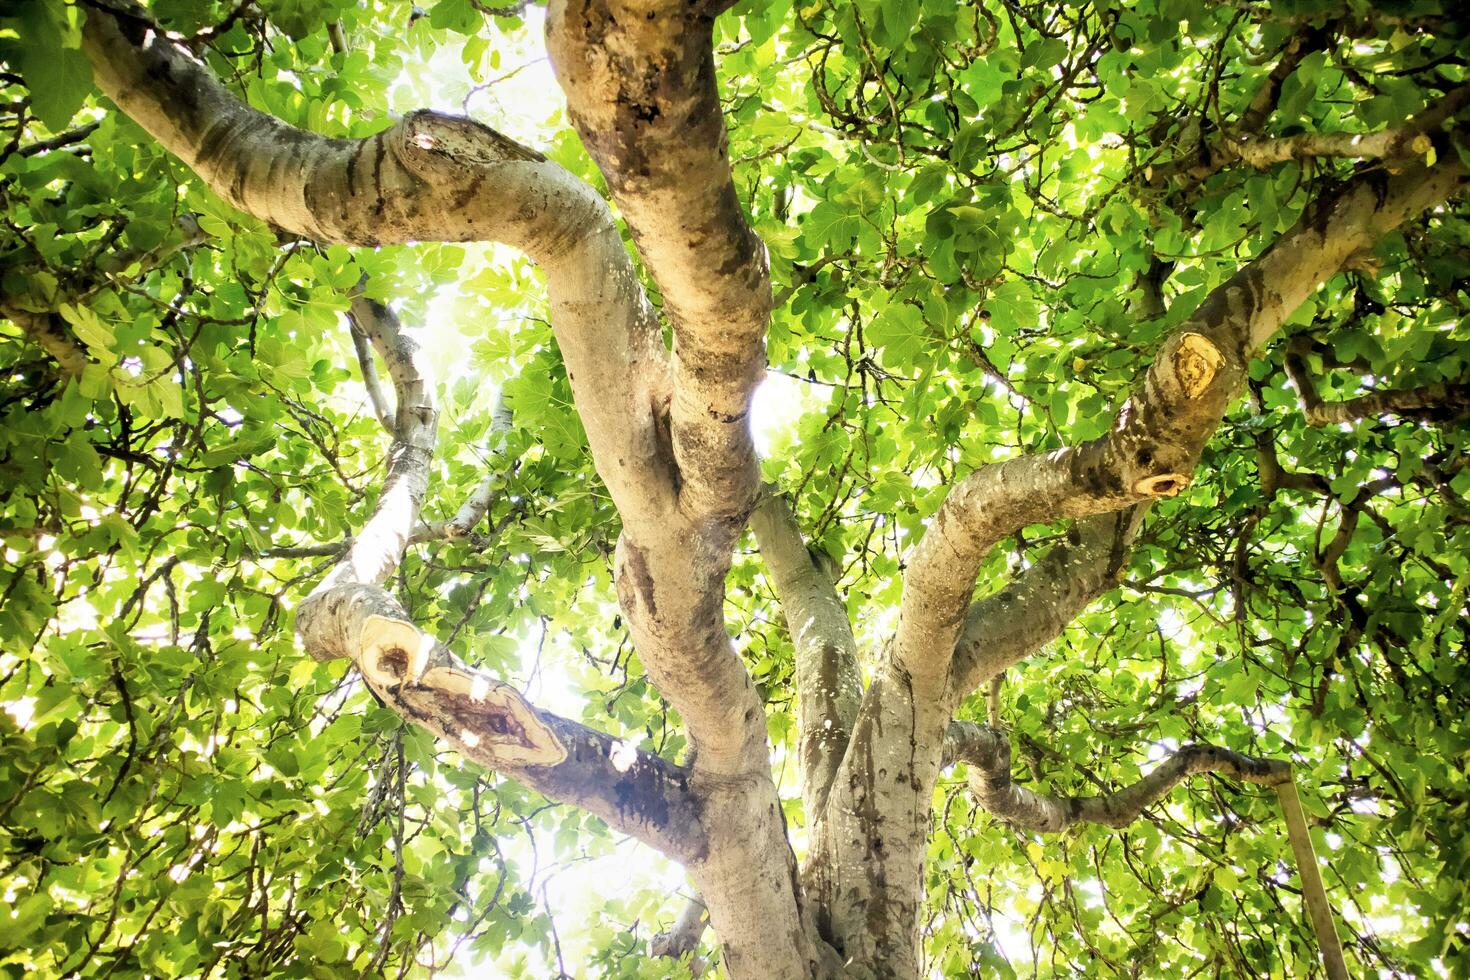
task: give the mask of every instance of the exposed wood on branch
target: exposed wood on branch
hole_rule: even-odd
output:
[[[465,757],[509,775],[552,800],[576,805],[677,861],[692,862],[702,857],[706,848],[701,822],[702,806],[690,789],[687,772],[648,752],[577,723],[535,708],[514,688],[461,661],[411,622],[396,601],[376,587],[347,582],[315,595],[298,613],[298,628],[308,652],[319,658],[348,657],[359,667],[365,680],[385,703],[402,717],[433,732]]]
[[[552,799],[574,803],[677,860],[695,860],[705,851],[699,823],[700,806],[688,787],[687,774],[656,756],[535,708],[514,688],[466,664],[413,623],[401,606],[378,586],[393,572],[419,525],[419,513],[435,442],[437,420],[432,381],[421,351],[391,309],[358,293],[352,300],[352,317],[387,365],[395,390],[397,408],[389,467],[375,510],[339,564],[301,605],[296,624],[305,650],[318,659],[349,658],[381,699],[402,717],[435,733],[467,757],[507,773]]]
[[[362,141],[325,139],[248,108],[200,63],[141,16],[90,8],[83,41],[100,89],[225,200],[258,218],[321,242],[372,245],[428,240],[496,240],[521,249],[545,270],[553,327],[597,469],[623,519],[614,570],[621,606],[650,679],[683,720],[697,757],[689,785],[702,800],[707,849],[688,867],[721,937],[727,967],[757,976],[812,973],[821,956],[796,891],[796,872],[769,763],[764,704],[724,628],[724,584],[732,549],[754,500],[757,473],[748,424],[749,400],[764,365],[762,342],[770,299],[764,250],[743,220],[723,155],[723,122],[714,86],[709,10],[673,4],[619,11],[626,33],[589,4],[554,4],[548,14],[553,52],[564,81],[587,65],[595,108],[568,83],[572,112],[604,170],[662,292],[674,326],[676,353],[671,356],[608,206],[591,187],[527,148],[473,121],[430,112],[416,112]],[[401,397],[397,426],[407,448],[394,450],[384,496],[398,501],[389,533],[360,534],[335,576],[371,581],[395,560],[416,529],[424,461],[404,435]],[[601,89],[603,69],[646,87],[641,91]],[[772,922],[793,924],[777,940],[769,933]],[[659,68],[652,90],[639,65]],[[701,159],[669,152],[681,145]]]
[[[1433,168],[1417,165],[1395,178],[1371,172],[1311,204],[1296,225],[1259,257],[1207,296],[1201,306],[1165,340],[1154,362],[1105,435],[1077,446],[981,466],[954,486],[909,558],[894,654],[898,664],[918,678],[930,677],[947,668],[980,564],[1000,539],[1031,523],[1101,513],[1177,493],[1187,487],[1203,446],[1242,387],[1246,363],[1301,303],[1348,260],[1408,217],[1462,189],[1465,174],[1457,162]]]

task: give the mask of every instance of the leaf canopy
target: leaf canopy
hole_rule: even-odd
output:
[[[231,209],[91,90],[73,5],[27,0],[4,9],[0,274],[7,309],[55,315],[88,355],[85,371],[67,379],[15,322],[0,323],[0,964],[6,976],[474,974],[653,977],[688,968],[646,957],[646,937],[677,914],[678,871],[659,862],[625,886],[606,870],[652,858],[587,816],[462,761],[376,702],[342,663],[314,664],[292,638],[292,610],[332,561],[280,550],[346,540],[373,506],[388,444],[369,407],[342,316],[359,277],[427,341],[441,382],[441,441],[425,517],[447,519],[490,469],[502,487],[478,535],[413,546],[393,587],[411,613],[459,656],[528,685],[548,706],[677,761],[685,743],[626,639],[608,569],[618,518],[591,465],[537,273],[520,255],[492,246],[435,244],[352,250],[291,239]],[[1221,152],[1278,66],[1291,61],[1259,134],[1369,133],[1402,123],[1468,75],[1470,22],[1451,0],[1237,3],[742,0],[716,22],[716,50],[738,190],[769,250],[778,300],[755,417],[764,478],[788,493],[809,540],[839,569],[842,595],[869,651],[893,630],[903,556],[958,475],[993,460],[1100,436],[1165,333],[1359,163],[1322,157],[1249,167]],[[1185,494],[1154,507],[1119,587],[1005,679],[1000,702],[1027,777],[1064,794],[1132,782],[1163,749],[1198,740],[1296,762],[1326,879],[1361,973],[1428,975],[1470,970],[1466,603],[1470,580],[1470,428],[1392,416],[1312,426],[1290,373],[1294,357],[1327,402],[1470,376],[1470,225],[1462,200],[1408,224],[1314,295],[1260,360]],[[928,868],[927,955],[943,975],[1306,976],[1316,962],[1273,798],[1254,787],[1198,780],[1123,833],[1093,827],[1043,840],[973,810],[953,772],[938,786]],[[158,0],[149,8],[256,107],[328,136],[363,137],[417,106],[464,107],[602,187],[602,178],[567,125],[542,50],[538,7],[499,16],[473,0],[403,3],[276,0],[251,5]],[[759,556],[750,542],[729,576],[726,622],[767,702],[768,729],[797,846],[806,819],[788,766],[795,742],[792,645]],[[977,594],[992,592],[1066,533],[1061,523],[1016,534],[983,570]],[[510,433],[491,434],[498,390],[515,413]],[[984,720],[983,695],[961,713]]]

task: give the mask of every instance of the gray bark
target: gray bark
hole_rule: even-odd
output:
[[[951,725],[946,750],[947,760],[965,762],[969,769],[968,784],[972,796],[982,808],[1016,826],[1043,833],[1060,833],[1080,823],[1095,823],[1121,830],[1141,817],[1147,808],[1162,799],[1188,776],[1211,772],[1263,786],[1274,786],[1290,779],[1291,767],[1284,761],[1256,758],[1211,745],[1187,745],[1176,750],[1139,780],[1112,793],[1085,797],[1065,797],[1043,794],[1015,784],[1011,771],[1011,744],[1005,733],[970,723],[956,722]]]
[[[389,463],[377,509],[297,617],[304,646],[316,657],[350,657],[384,702],[466,754],[558,799],[568,800],[685,864],[705,904],[733,977],[916,976],[930,801],[955,706],[978,686],[1046,643],[1116,579],[1145,504],[1187,487],[1205,443],[1240,390],[1248,360],[1318,286],[1401,221],[1463,188],[1458,162],[1364,175],[1312,205],[1293,229],[1221,287],[1171,335],[1104,437],[1073,447],[983,466],[957,482],[909,557],[897,631],[860,692],[852,632],[830,581],[809,560],[790,515],[771,503],[754,525],[798,648],[803,780],[813,851],[799,876],[770,767],[763,704],[724,627],[725,577],[758,488],[747,412],[764,365],[763,340],[771,302],[765,251],[746,220],[732,181],[709,40],[718,4],[653,0],[551,0],[547,41],[576,128],[595,159],[662,295],[675,340],[670,351],[606,203],[587,185],[534,152],[470,120],[419,111],[365,140],[332,140],[301,131],[243,105],[187,53],[137,15],[90,10],[83,39],[101,90],[232,205],[280,227],[325,242],[370,245],[418,240],[498,240],[522,249],[545,270],[553,327],[597,469],[624,521],[614,566],[620,605],[651,681],[683,719],[697,756],[688,769],[616,746],[609,737],[536,709],[511,688],[455,659],[380,589],[413,539],[455,533],[479,520],[487,494],[471,495],[467,517],[434,530],[419,520],[434,441],[433,389],[410,342],[386,308],[358,300],[353,318],[384,360],[397,395]],[[1091,801],[1060,801],[1015,787],[997,737],[970,733],[975,798],[1013,819],[1046,825],[1134,817],[1186,774],[1210,769],[1250,778],[1261,763],[1206,748],[1189,749],[1130,789]],[[996,544],[1028,523],[1078,520],[1073,536],[995,595],[974,601],[976,574]]]

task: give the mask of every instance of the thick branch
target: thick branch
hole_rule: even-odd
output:
[[[726,968],[735,976],[803,976],[816,970],[820,956],[809,914],[797,896],[795,867],[769,765],[764,704],[726,633],[722,606],[732,549],[755,502],[758,473],[749,424],[750,401],[764,369],[764,337],[771,301],[766,252],[746,221],[732,182],[711,46],[711,28],[720,0],[551,0],[547,17],[548,48],[575,127],[606,179],[643,259],[659,287],[675,339],[669,386],[658,391],[657,410],[668,425],[658,445],[668,463],[673,506],[616,498],[624,520],[615,569],[621,606],[649,676],[684,718],[697,752],[693,778],[719,822],[710,822],[711,860],[690,870],[721,940]]]
[[[681,861],[697,860],[705,850],[699,822],[700,807],[688,785],[687,774],[658,757],[573,722],[535,709],[513,688],[458,660],[446,647],[418,629],[394,598],[376,586],[390,575],[416,531],[437,431],[432,382],[422,353],[389,308],[358,293],[351,302],[354,322],[384,360],[396,391],[395,437],[384,487],[373,514],[340,563],[298,609],[297,628],[306,651],[318,659],[349,658],[376,694],[401,716],[435,733],[467,757],[508,773],[550,798],[580,805],[618,829]]]
[[[288,231],[323,242],[375,245],[422,240],[499,240],[523,249],[539,260],[559,255],[599,224],[600,201],[583,183],[528,149],[470,120],[428,112],[414,112],[382,133],[363,140],[326,139],[300,130],[242,104],[191,54],[145,18],[95,6],[89,9],[83,37],[98,87],[128,115],[189,166],[222,198],[244,211]]]
[[[764,338],[772,297],[765,249],[748,224],[734,188],[716,82],[711,34],[715,5],[669,0],[553,0],[547,13],[548,49],[567,100],[571,121],[603,173],[649,270],[658,284],[675,336],[670,436],[681,479],[681,507],[688,513],[742,520],[755,501],[757,476],[748,420],[750,398],[764,370]]]
[[[1290,765],[1284,761],[1256,758],[1214,746],[1197,744],[1181,747],[1137,782],[1104,796],[1064,797],[1045,795],[1017,785],[1011,777],[1011,744],[1006,734],[973,723],[953,722],[946,743],[946,762],[963,761],[969,768],[968,785],[977,805],[1021,828],[1046,833],[1062,832],[1080,823],[1094,823],[1120,829],[1138,819],[1148,807],[1162,799],[1189,775],[1212,772],[1255,784],[1272,786],[1290,779]]]
[[[815,819],[824,807],[828,788],[844,753],[862,696],[856,646],[846,608],[827,574],[813,559],[786,501],[769,487],[749,521],[775,586],[795,650],[798,740],[804,803],[810,825],[825,823]]]
[[[318,659],[349,657],[385,704],[406,719],[434,733],[466,757],[511,776],[549,798],[579,806],[621,831],[684,863],[699,860],[706,848],[701,825],[701,806],[688,786],[688,773],[657,756],[571,721],[534,708],[513,688],[458,660],[442,645],[416,627],[395,600],[380,589],[359,584],[343,584],[315,596],[299,611],[297,622],[303,645]]]
[[[1056,545],[1032,566],[1016,574],[1004,588],[970,606],[957,644],[950,687],[956,702],[1056,638],[1091,602],[1120,583],[1129,551],[1148,506],[1144,504],[1114,515],[1101,515],[1080,521],[1068,534],[1067,542]]]
[[[660,7],[648,24],[670,32],[654,59],[662,69],[639,84],[654,86],[661,123],[621,146],[650,167],[646,181],[638,166],[608,168],[614,188],[641,187],[619,198],[674,316],[679,365],[671,372],[660,328],[605,202],[587,185],[535,153],[470,120],[419,111],[368,140],[330,140],[295,129],[242,105],[184,50],[143,19],[92,8],[83,37],[99,88],[225,199],[257,217],[315,240],[370,245],[426,240],[498,240],[524,250],[546,273],[552,323],[597,469],[624,521],[615,565],[620,602],[650,679],[684,720],[698,758],[689,783],[703,801],[708,855],[689,864],[691,876],[707,902],[731,972],[775,976],[810,974],[819,957],[808,913],[797,900],[794,866],[770,769],[763,704],[724,627],[723,598],[730,553],[754,498],[756,468],[745,411],[762,365],[760,340],[769,299],[763,252],[745,227],[728,224],[736,207],[725,164],[720,178],[664,151],[679,143],[719,157],[721,142],[704,138],[719,122],[706,13],[676,14]],[[411,447],[394,453],[384,494],[397,502],[385,533],[366,528],[320,597],[345,578],[371,582],[416,528],[424,459]],[[640,42],[605,20],[574,58],[648,66]],[[690,38],[706,47],[683,68],[695,67],[704,95],[687,102],[689,76],[665,60]],[[714,215],[713,225],[681,223],[685,215]],[[770,922],[796,924],[773,943]],[[568,18],[565,4],[552,5],[550,24]],[[365,548],[377,549],[376,560],[357,561]],[[575,15],[578,31],[597,19]],[[690,36],[687,15],[703,27]],[[691,250],[698,260],[676,265]]]
[[[897,663],[920,683],[935,683],[945,676],[980,564],[999,540],[1027,524],[1108,512],[1139,502],[1175,495],[1188,485],[1202,449],[1240,389],[1248,360],[1298,306],[1349,259],[1410,216],[1462,189],[1465,171],[1455,162],[1429,169],[1417,164],[1394,178],[1375,171],[1312,203],[1295,226],[1261,255],[1210,294],[1192,316],[1164,341],[1160,353],[1105,435],[1081,445],[983,466],[955,485],[909,558],[894,654]]]
[[[661,458],[654,409],[667,390],[667,366],[658,327],[606,205],[589,186],[539,154],[471,120],[424,111],[411,114],[380,134],[361,140],[329,139],[291,127],[242,103],[187,51],[143,19],[95,7],[88,12],[83,41],[100,89],[227,201],[258,218],[320,242],[375,245],[420,241],[496,240],[521,248],[546,272],[553,324],[600,475],[622,508],[631,500],[668,498],[672,482],[667,462]]]

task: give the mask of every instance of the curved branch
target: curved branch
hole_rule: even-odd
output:
[[[860,705],[862,690],[856,645],[846,608],[827,574],[813,558],[785,499],[769,487],[749,520],[772,580],[794,645],[797,700],[798,747],[804,805],[812,827],[825,823],[814,818],[824,807],[828,789],[845,750]]]
[[[198,61],[141,17],[93,7],[88,13],[83,42],[100,89],[226,200],[263,220],[321,241],[368,245],[426,240],[496,240],[522,249],[545,271],[552,323],[596,467],[623,520],[615,570],[621,606],[650,679],[683,719],[698,760],[688,779],[702,805],[708,850],[688,867],[709,908],[731,970],[771,976],[809,974],[818,958],[810,914],[797,899],[795,866],[770,770],[763,703],[725,629],[722,599],[732,550],[754,498],[756,470],[746,412],[762,363],[760,340],[769,298],[763,251],[748,230],[721,238],[719,229],[680,225],[677,215],[731,214],[734,189],[712,193],[706,172],[679,173],[685,192],[653,179],[648,196],[619,198],[664,290],[680,352],[672,369],[657,320],[606,203],[585,183],[524,147],[470,120],[421,111],[364,140],[331,140],[299,130],[241,104]],[[416,528],[426,457],[412,445],[394,451],[384,495],[399,504],[373,516],[392,525],[360,536],[330,582],[374,581]],[[678,71],[660,75],[658,112],[690,123],[677,140],[719,155],[720,140],[700,140],[722,125],[713,95],[712,55],[706,50],[684,66],[701,64],[709,112],[687,115]],[[708,12],[660,3],[648,23],[685,33],[697,21],[696,40],[708,47]],[[687,250],[697,255],[720,288],[700,293],[694,263],[675,276],[672,262]],[[574,56],[643,58],[610,36]],[[297,618],[320,615],[333,591],[328,587],[304,604]],[[770,922],[798,924],[773,943]],[[562,22],[566,4],[553,4],[548,23]],[[671,176],[662,160],[648,163],[663,179]],[[657,152],[655,140],[626,152]]]
[[[399,603],[377,586],[391,574],[416,530],[436,437],[437,416],[426,358],[391,309],[357,292],[350,305],[354,322],[384,360],[396,391],[395,437],[384,487],[373,513],[341,562],[300,606],[296,626],[304,648],[316,659],[349,658],[382,701],[404,718],[431,731],[468,758],[507,773],[551,799],[573,803],[604,819],[610,825],[681,861],[696,861],[704,852],[699,803],[688,787],[687,773],[656,756],[571,721],[535,709],[517,690],[466,664],[412,622]]]
[[[1285,366],[1301,400],[1306,421],[1314,427],[1350,423],[1361,419],[1390,415],[1433,422],[1452,422],[1470,416],[1470,382],[1439,382],[1408,389],[1391,389],[1378,391],[1337,402],[1323,402],[1305,363],[1307,346],[1294,340],[1285,357]]]
[[[537,153],[472,120],[427,111],[413,112],[378,135],[358,140],[331,139],[297,129],[240,102],[189,52],[143,17],[93,5],[88,12],[82,40],[100,90],[227,201],[255,217],[317,241],[373,246],[418,241],[496,240],[524,250],[546,273],[553,325],[598,470],[621,509],[634,500],[664,500],[672,495],[669,465],[661,456],[654,408],[667,386],[667,361],[657,323],[605,202],[587,184]]]
[[[205,65],[140,13],[93,5],[88,9],[82,46],[92,63],[96,84],[119,108],[192,169],[214,192],[239,209],[288,231],[321,242],[376,245],[422,240],[497,240],[518,247],[539,260],[557,256],[598,225],[599,199],[585,184],[536,153],[473,121],[426,111],[412,113],[383,132],[361,140],[330,139],[306,132],[247,106],[221,85]]]
[[[1304,300],[1348,261],[1408,217],[1462,190],[1466,174],[1457,161],[1432,168],[1416,165],[1394,177],[1371,171],[1312,203],[1292,229],[1208,296],[1198,309],[1163,342],[1159,354],[1105,435],[1077,446],[982,466],[953,487],[909,557],[894,651],[895,662],[919,683],[937,687],[946,674],[980,565],[998,541],[1028,524],[1109,512],[1139,502],[1175,495],[1188,485],[1204,445],[1242,387],[1247,362]]]
[[[688,772],[633,745],[534,707],[513,688],[460,661],[442,645],[416,627],[394,599],[379,588],[348,582],[316,595],[298,614],[298,627],[305,649],[319,659],[349,657],[381,700],[402,717],[434,733],[467,758],[508,775],[550,799],[575,805],[675,860],[686,863],[701,860],[707,849],[702,827],[702,806],[690,787]]]
[[[673,401],[670,407],[671,443],[681,478],[680,501],[685,512],[743,520],[755,501],[758,477],[748,420],[750,400],[765,367],[764,339],[772,301],[766,250],[749,225],[734,186],[715,74],[711,29],[720,4],[665,0],[552,0],[547,17],[548,51],[567,99],[570,119],[604,176],[660,291],[675,336]]]
[[[1201,743],[1181,747],[1139,780],[1110,794],[1085,797],[1064,797],[1045,795],[1015,784],[1011,775],[1011,743],[1004,733],[968,722],[953,722],[945,745],[947,762],[963,761],[969,768],[968,785],[975,802],[989,812],[1017,826],[1042,833],[1060,833],[1080,823],[1094,823],[1118,829],[1128,826],[1190,775],[1212,772],[1263,786],[1274,786],[1290,779],[1290,763],[1253,757]]]
[[[956,648],[951,689],[956,702],[1056,638],[1093,601],[1118,584],[1126,567],[1127,557],[1148,505],[1142,504],[1116,514],[1101,515],[1078,522],[1068,533],[1067,542],[1054,546],[1039,561],[1014,576],[1001,590],[970,605]]]

